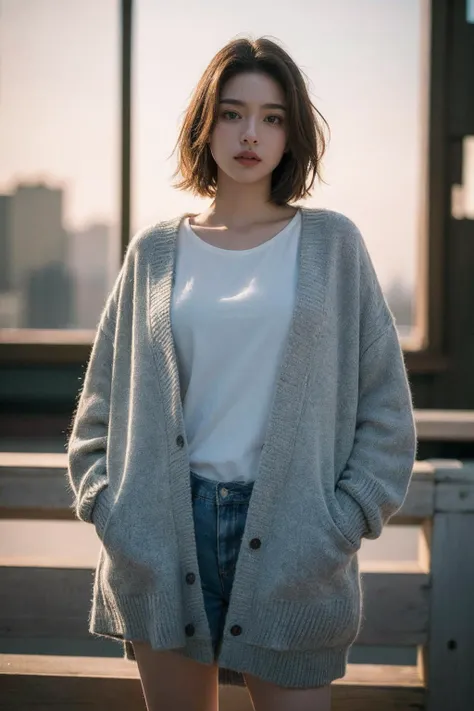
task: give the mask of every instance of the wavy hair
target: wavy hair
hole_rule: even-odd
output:
[[[181,175],[181,179],[172,185],[176,188],[189,191],[198,196],[214,197],[217,189],[217,165],[210,150],[209,141],[218,116],[218,106],[222,90],[227,81],[240,73],[257,72],[266,74],[276,81],[284,93],[286,105],[287,145],[279,165],[272,172],[270,201],[279,206],[310,196],[316,177],[323,182],[321,172],[321,161],[327,146],[325,127],[330,133],[328,124],[311,100],[302,72],[285,50],[272,40],[262,37],[255,40],[237,39],[226,44],[214,57],[205,70],[194,91],[184,117],[173,153],[178,149],[178,166],[173,177]]]

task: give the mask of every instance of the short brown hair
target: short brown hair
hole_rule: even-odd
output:
[[[321,180],[320,163],[327,145],[323,126],[329,127],[325,119],[311,102],[302,72],[284,49],[273,41],[263,37],[255,40],[239,39],[231,41],[216,54],[204,72],[196,87],[185,115],[174,150],[178,149],[178,167],[173,176],[180,174],[183,178],[172,186],[182,190],[189,190],[198,196],[215,197],[217,185],[217,168],[208,143],[217,118],[219,98],[224,84],[238,73],[260,72],[270,76],[280,85],[285,95],[288,132],[287,150],[272,175],[270,201],[280,206],[310,195],[316,176]]]

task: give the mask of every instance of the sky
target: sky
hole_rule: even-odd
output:
[[[206,66],[221,46],[237,36],[270,37],[284,46],[308,78],[311,98],[331,126],[331,140],[322,166],[326,185],[316,185],[313,196],[302,204],[337,210],[347,215],[360,227],[384,288],[397,278],[413,287],[423,255],[420,237],[424,230],[428,75],[428,0],[257,0],[206,0],[205,4],[187,0],[167,4],[162,0],[135,0],[133,67],[132,231],[185,211],[202,209],[209,202],[173,188],[170,183],[176,160],[171,156],[186,103]],[[120,0],[0,0],[0,192],[10,192],[18,182],[43,180],[66,188],[65,223],[69,229],[79,229],[96,220],[119,224],[120,111]]]

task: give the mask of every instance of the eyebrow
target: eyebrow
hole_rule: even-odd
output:
[[[246,103],[240,100],[229,98],[220,100],[219,104],[229,104],[239,106],[246,106]],[[262,108],[267,109],[279,109],[285,111],[287,110],[284,105],[277,103],[267,103],[262,105]]]

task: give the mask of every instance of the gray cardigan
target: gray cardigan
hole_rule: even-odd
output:
[[[282,686],[305,688],[324,685],[345,675],[348,652],[360,629],[363,602],[357,553],[363,537],[377,539],[389,518],[400,508],[406,495],[416,454],[416,439],[411,394],[393,316],[383,295],[362,236],[350,218],[331,210],[302,208],[302,230],[299,251],[297,294],[292,322],[276,382],[268,425],[241,545],[218,663],[222,679],[228,669],[238,673],[227,683],[241,683],[246,671]],[[147,640],[155,649],[174,650],[203,663],[213,663],[212,643],[203,600],[196,551],[189,475],[190,470],[177,364],[171,328],[170,309],[178,230],[183,215],[140,231],[131,240],[124,263],[102,313],[74,418],[68,449],[68,474],[77,518],[94,524],[102,543],[96,569],[89,632],[123,641],[126,658],[134,659],[130,640]],[[255,537],[262,542],[257,550],[248,544]],[[195,573],[195,584],[189,584],[185,576]]]

